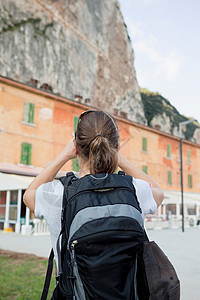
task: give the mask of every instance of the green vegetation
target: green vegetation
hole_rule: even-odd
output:
[[[25,17],[16,21],[14,15],[13,17],[3,4],[1,11],[0,9],[0,25],[2,28],[1,32],[3,33],[7,32],[11,32],[16,30],[20,30],[22,27],[28,25],[26,24],[30,24],[33,26],[35,33],[35,35],[39,35],[44,37],[48,39],[48,34],[47,30],[49,27],[53,27],[54,23],[53,21],[47,24],[42,24],[41,19],[39,18],[27,18]],[[5,11],[5,15],[4,13]]]
[[[154,116],[159,115],[165,114],[169,117],[171,125],[171,134],[173,134],[173,130],[176,126],[178,129],[180,121],[181,122],[186,121],[190,118],[185,117],[185,116],[180,114],[175,107],[171,105],[169,101],[163,97],[158,93],[152,92],[146,89],[140,88],[141,98],[142,96],[142,101],[144,106],[145,116],[147,120],[148,126],[152,127],[151,126],[151,122],[154,117]],[[193,136],[195,129],[200,127],[200,125],[196,120],[196,122],[188,124],[186,127],[185,137],[187,140],[191,140]]]
[[[7,300],[25,300],[23,299],[32,300],[36,300],[40,299],[44,283],[47,265],[47,259],[40,258],[33,255],[30,255],[0,250],[0,289],[1,293],[0,298],[2,300],[6,299]],[[51,283],[48,298],[46,299],[50,299],[55,285],[55,277],[53,273]]]
[[[3,28],[2,32],[13,31],[19,29],[20,29],[21,26],[26,24],[29,23],[35,25],[39,23],[40,21],[40,19],[38,18],[34,19],[32,18],[25,20],[21,20],[17,22],[15,22],[11,19],[1,18],[1,23],[4,24],[4,28]]]

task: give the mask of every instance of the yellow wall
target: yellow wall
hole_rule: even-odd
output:
[[[74,117],[79,115],[82,111],[89,109],[88,106],[43,92],[23,85],[4,78],[0,78],[0,159],[0,163],[6,163],[14,165],[19,165],[21,156],[21,146],[22,142],[30,143],[33,145],[32,154],[32,163],[33,167],[43,167],[50,161],[55,158],[72,136],[74,129]],[[149,175],[165,189],[180,190],[180,178],[179,139],[150,128],[116,117],[119,125],[120,133],[120,145],[122,154],[126,156],[134,165],[141,169],[143,165],[147,165]],[[200,192],[200,146],[196,144],[184,141],[183,146],[183,165],[184,191]],[[25,101],[35,104],[34,121],[35,126],[23,124],[23,110]],[[147,152],[142,152],[142,137],[147,137]],[[172,173],[172,186],[167,185],[167,172],[170,169]],[[188,189],[187,178],[188,174],[192,174],[193,187]],[[171,144],[171,158],[167,158],[167,144]],[[187,164],[187,150],[191,150],[191,163]],[[72,168],[71,161],[63,168],[66,170]]]

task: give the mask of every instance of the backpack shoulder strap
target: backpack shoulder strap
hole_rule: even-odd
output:
[[[41,300],[46,300],[48,294],[51,278],[52,274],[53,266],[54,253],[53,248],[52,249],[49,256],[48,264],[45,281],[41,298]],[[68,187],[76,177],[73,172],[69,172],[65,175],[67,176],[60,177],[59,179],[63,185],[64,187]],[[60,253],[58,250],[58,257],[60,260]],[[60,234],[62,233],[62,229],[61,228],[61,232]],[[59,237],[58,240],[59,242]],[[60,237],[60,235],[58,236]]]
[[[135,192],[136,192],[135,188],[133,184],[133,177],[130,175],[126,175],[124,171],[118,171],[118,175],[125,176],[129,182],[130,186],[134,191]]]
[[[67,175],[59,178],[59,179],[63,185],[64,187],[63,199],[62,204],[62,215],[63,213],[63,209],[68,200],[68,196],[67,198],[66,195],[65,191],[72,183],[73,182],[77,180],[78,179],[73,172],[69,172],[65,174]]]
[[[146,231],[144,228],[144,241],[148,241],[149,243],[149,239]]]
[[[46,300],[48,294],[49,288],[50,283],[52,274],[53,266],[54,253],[53,248],[52,249],[49,256],[48,265],[46,275],[45,281],[42,294],[41,299],[42,300]]]
[[[124,176],[125,174],[125,172],[123,171],[118,171],[118,175],[120,175]]]
[[[130,188],[134,191],[136,199],[137,202],[141,213],[142,213],[141,207],[137,197],[136,191],[135,187],[133,183],[133,177],[130,175],[126,175],[124,171],[120,171],[119,170],[118,175],[120,175],[126,178],[129,183],[129,188]],[[148,239],[146,232],[145,233],[145,240],[149,240]]]
[[[73,172],[68,172],[67,171],[66,176],[63,176],[59,178],[59,179],[63,185],[64,187],[68,187],[72,182],[72,181],[77,179],[77,178]]]

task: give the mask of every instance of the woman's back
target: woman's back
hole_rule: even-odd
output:
[[[137,251],[140,246],[140,240],[142,233],[142,215],[149,213],[155,213],[157,207],[162,202],[163,194],[157,183],[133,165],[119,153],[119,130],[115,119],[110,115],[101,111],[86,111],[80,115],[78,122],[74,140],[71,140],[53,162],[48,165],[36,178],[24,194],[24,202],[30,209],[35,211],[37,217],[44,216],[49,225],[53,246],[56,254],[56,240],[59,233],[57,224],[61,227],[62,200],[67,199],[71,188],[75,187],[76,182],[79,186],[89,178],[88,185],[91,180],[92,191],[85,194],[81,192],[69,201],[64,211],[66,225],[62,233],[62,248],[70,252],[62,252],[60,264],[57,259],[59,273],[64,274],[70,264],[71,268],[66,277],[59,277],[63,286],[69,282],[67,278],[76,279],[77,284],[70,283],[70,287],[75,286],[79,298],[83,284],[89,296],[85,299],[93,299],[92,293],[99,299],[103,299],[103,293],[110,296],[106,299],[127,299],[126,290],[133,300],[136,292],[135,282]],[[71,185],[63,188],[62,184],[52,181],[63,165],[77,156],[80,168],[79,179]],[[98,236],[102,232],[109,233],[102,237],[101,244],[94,240],[97,247],[91,242],[85,241],[84,246],[79,241],[88,234]],[[128,177],[114,174],[118,166],[129,175]],[[120,182],[127,178],[130,187],[121,187],[117,178],[121,178]],[[111,177],[118,183],[115,187],[109,186]],[[76,256],[82,256],[77,264],[73,249],[76,244]],[[106,284],[101,285],[100,274],[103,279],[110,278]],[[102,252],[97,245],[104,245]],[[90,284],[94,286],[93,292],[89,289]],[[54,299],[69,299],[64,296]],[[97,198],[99,205],[92,202]],[[142,210],[140,210],[137,200],[139,201]],[[109,288],[113,291],[109,295]],[[81,232],[82,236],[75,235]],[[98,272],[93,272],[96,267]],[[76,204],[73,209],[73,202]],[[134,285],[134,289],[130,288]]]

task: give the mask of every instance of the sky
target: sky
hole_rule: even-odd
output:
[[[140,86],[154,92],[158,92],[169,101],[182,114],[188,117],[192,117],[200,122],[200,0],[119,0],[122,14],[128,30],[129,35],[131,39],[135,58],[134,65],[138,82]]]

